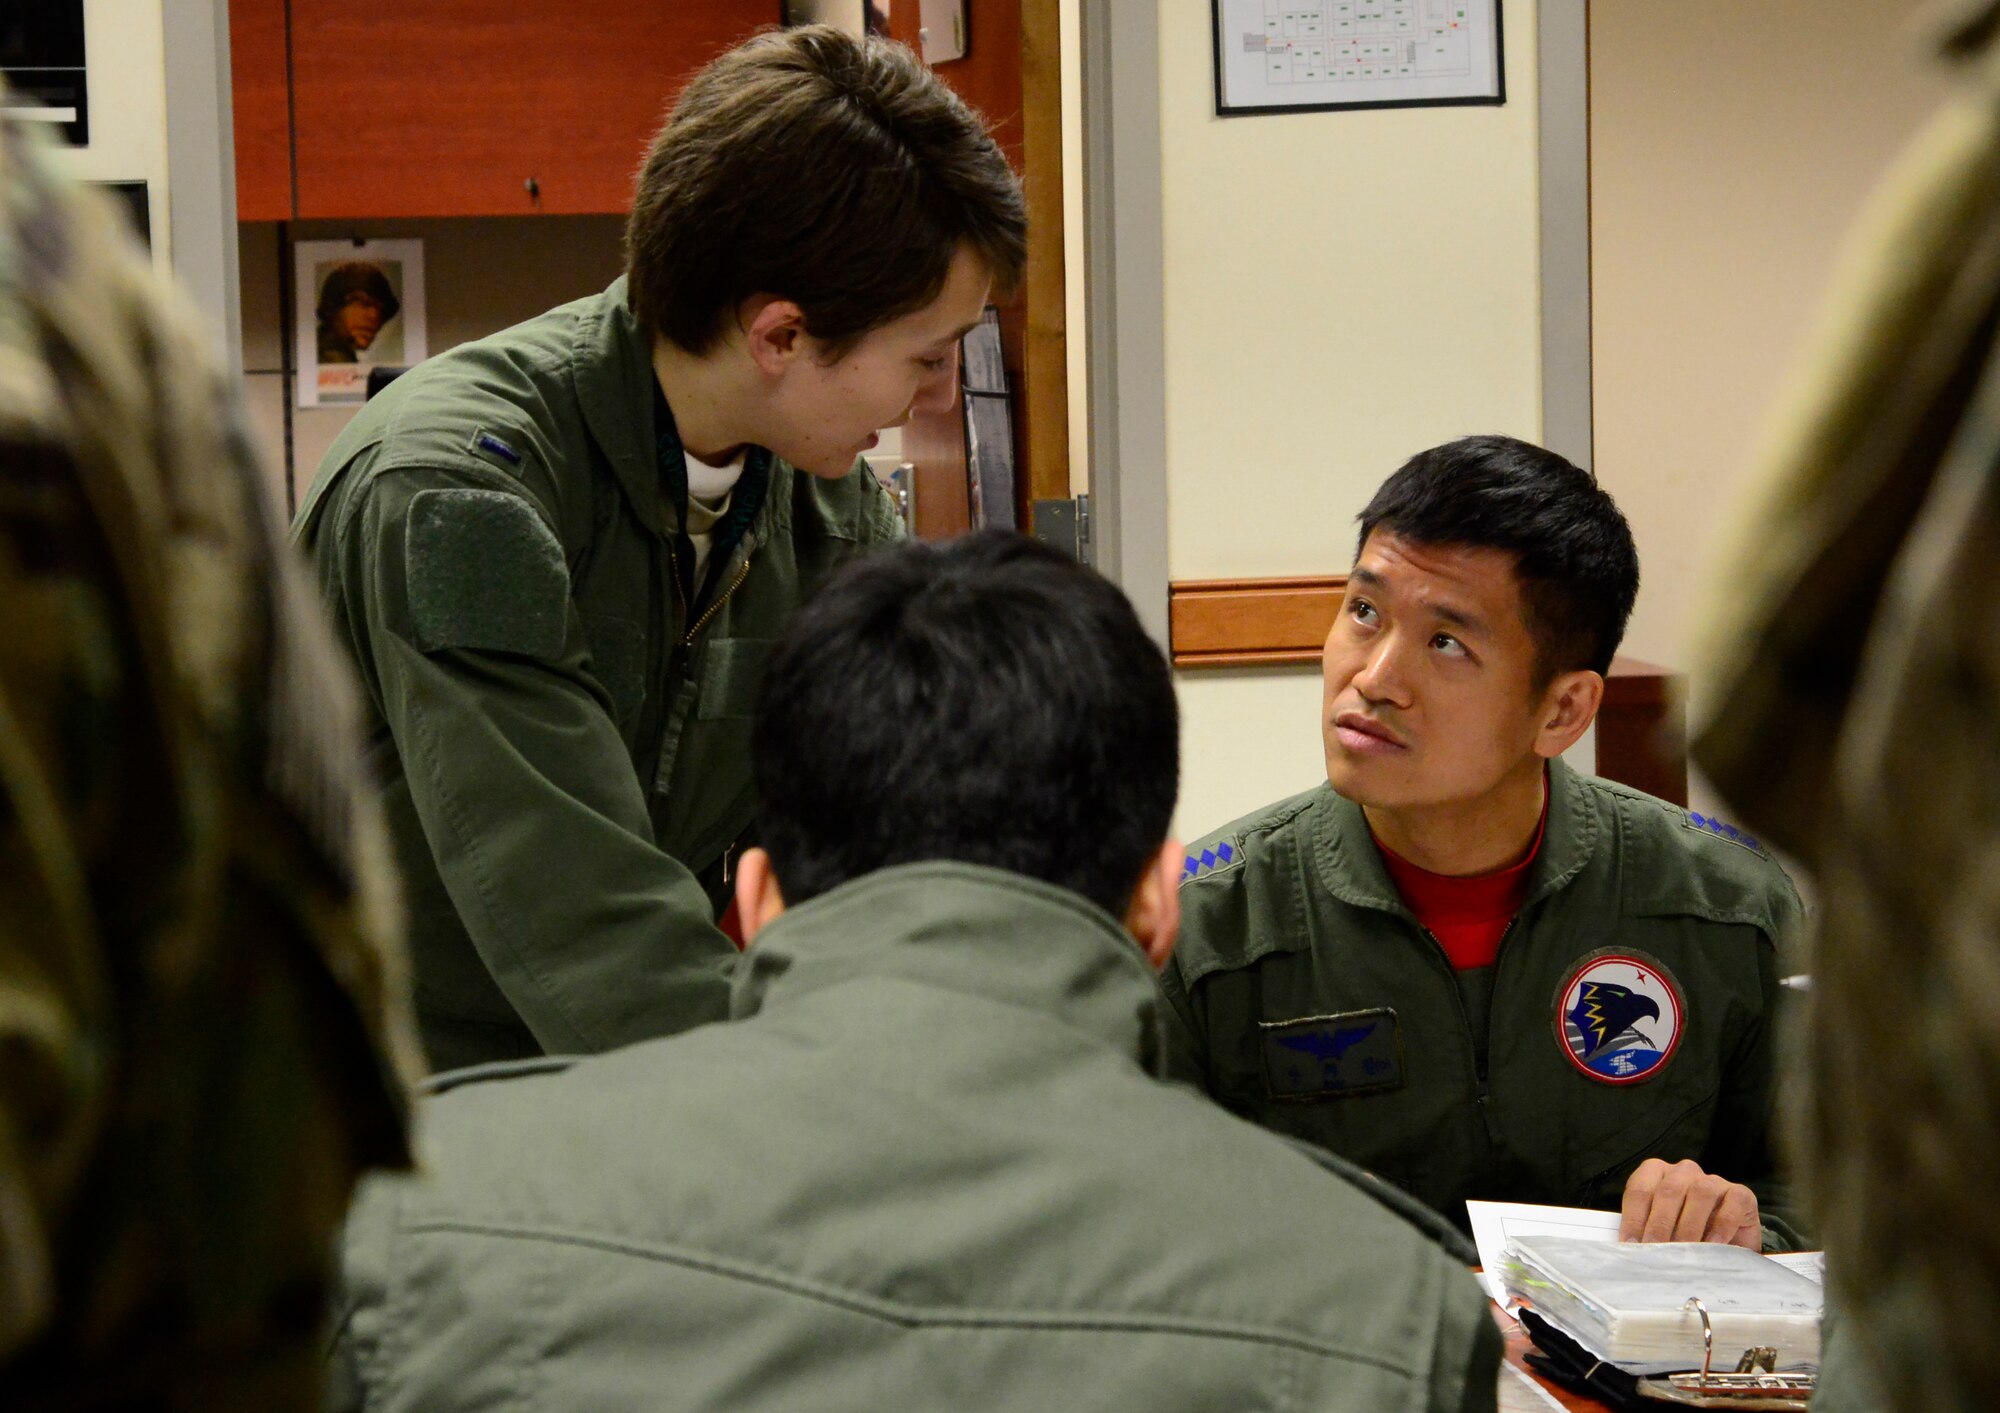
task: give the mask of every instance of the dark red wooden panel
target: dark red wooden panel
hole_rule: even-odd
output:
[[[290,134],[287,98],[285,0],[231,0],[229,7],[237,211],[239,220],[273,221],[291,218]]]
[[[401,0],[380,6],[343,0],[291,0],[299,216],[344,218],[552,213],[616,213],[629,208],[631,182],[649,138],[688,76],[716,54],[779,17],[779,0],[577,0],[523,5],[492,0]]]

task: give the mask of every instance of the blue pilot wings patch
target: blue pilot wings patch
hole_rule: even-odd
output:
[[[1268,1096],[1278,1101],[1306,1101],[1397,1088],[1404,1083],[1402,1049],[1398,1019],[1393,1009],[1386,1007],[1258,1024]]]

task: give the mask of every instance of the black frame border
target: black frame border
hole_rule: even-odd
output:
[[[1505,106],[1506,100],[1505,0],[1492,0],[1495,33],[1496,94],[1491,95],[1433,99],[1377,100],[1342,103],[1324,103],[1245,106],[1226,106],[1223,93],[1221,11],[1225,0],[1211,0],[1211,31],[1214,86],[1214,115],[1221,118],[1301,113],[1442,107]]]

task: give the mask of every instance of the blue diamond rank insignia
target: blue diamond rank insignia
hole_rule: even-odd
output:
[[[1400,1087],[1404,1081],[1399,1023],[1394,1010],[1386,1007],[1258,1024],[1268,1095],[1278,1101],[1308,1101]]]
[[[1181,878],[1183,882],[1228,866],[1241,858],[1241,853],[1226,841],[1196,853],[1191,853],[1187,856]]]
[[[1616,1085],[1639,1083],[1657,1074],[1673,1056],[1685,1024],[1683,992],[1661,962],[1640,953],[1605,950],[1584,959],[1557,991],[1555,1032],[1572,1066],[1593,1080]]]
[[[1688,811],[1683,818],[1685,827],[1699,830],[1740,845],[1761,856],[1764,852],[1763,847],[1755,837],[1713,816],[1705,816],[1698,812]]]

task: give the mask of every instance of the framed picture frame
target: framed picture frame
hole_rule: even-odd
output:
[[[48,122],[75,148],[90,146],[90,101],[84,0],[31,0],[27,3],[0,3],[0,112],[19,120]]]
[[[297,406],[358,406],[366,399],[369,374],[375,368],[406,368],[428,356],[422,240],[302,240],[295,243]]]
[[[1308,111],[1438,106],[1502,105],[1505,101],[1501,0],[1212,0],[1217,115],[1221,117]]]

